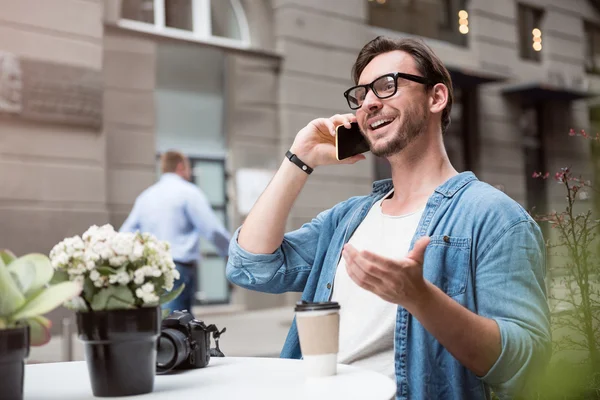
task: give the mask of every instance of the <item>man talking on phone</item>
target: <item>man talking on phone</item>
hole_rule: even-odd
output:
[[[246,288],[271,293],[298,291],[306,301],[337,301],[341,304],[339,362],[370,368],[391,375],[397,383],[396,399],[490,399],[490,388],[502,399],[522,394],[550,358],[549,312],[545,289],[545,247],[540,228],[519,204],[468,172],[458,173],[449,161],[442,137],[449,125],[453,96],[450,74],[432,50],[421,41],[379,37],[363,46],[351,71],[356,85],[343,93],[354,113],[312,120],[297,135],[280,168],[231,242],[227,274],[230,281]],[[339,124],[349,128],[352,122],[357,122],[374,155],[385,158],[391,163],[392,179],[374,183],[372,194],[347,200],[322,213],[296,231],[284,234],[284,227],[291,208],[313,169],[323,165],[355,163],[365,158],[361,154],[337,161],[334,134]],[[302,358],[296,324],[292,325],[280,356],[288,358]]]

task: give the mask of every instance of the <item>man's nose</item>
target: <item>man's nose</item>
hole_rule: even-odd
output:
[[[383,105],[380,99],[374,94],[372,90],[369,90],[367,93],[361,106],[362,110],[367,113],[375,111],[382,108]]]

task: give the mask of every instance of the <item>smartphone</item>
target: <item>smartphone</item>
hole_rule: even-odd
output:
[[[353,122],[350,129],[346,128],[343,124],[336,127],[336,158],[340,161],[353,156],[364,153],[370,150],[370,146],[362,134],[357,123]]]

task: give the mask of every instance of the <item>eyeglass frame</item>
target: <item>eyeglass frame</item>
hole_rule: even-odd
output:
[[[362,103],[357,107],[354,108],[350,103],[349,97],[349,93],[354,89],[362,87],[366,89],[365,98],[368,93],[369,89],[374,93],[376,97],[383,100],[389,98],[393,96],[397,93],[398,87],[398,78],[402,78],[410,81],[426,85],[432,86],[436,84],[431,80],[421,76],[405,73],[399,72],[395,72],[382,75],[378,77],[368,84],[356,85],[346,90],[343,95],[344,95],[351,110],[356,110],[362,107]],[[390,76],[394,78],[394,90],[392,94],[382,97],[378,95],[377,91],[373,87],[374,83],[380,79],[385,77]],[[363,101],[364,104],[364,98]]]

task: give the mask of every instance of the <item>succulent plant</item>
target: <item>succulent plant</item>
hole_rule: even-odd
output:
[[[56,284],[51,283],[54,274],[54,270],[47,255],[33,253],[18,258],[8,250],[0,250],[0,329],[6,329],[15,328],[27,324],[30,328],[30,341],[32,345],[43,345],[50,340],[51,321],[42,315],[54,309],[80,293],[82,289],[81,284],[74,282],[63,282]]]

